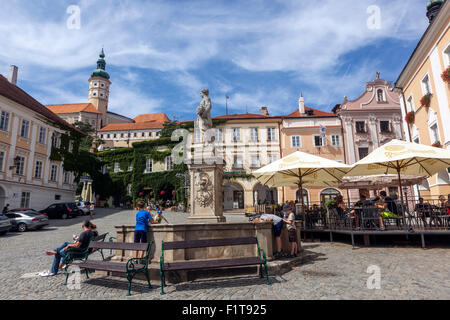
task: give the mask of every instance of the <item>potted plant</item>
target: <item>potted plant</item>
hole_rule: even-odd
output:
[[[415,120],[415,112],[412,111],[407,113],[405,119],[408,124],[413,124]]]
[[[450,66],[445,70],[444,70],[441,76],[444,82],[447,82],[445,83],[450,84]]]
[[[441,148],[442,146],[440,142],[441,141],[437,141],[431,145],[433,146],[431,147]]]
[[[431,99],[432,94],[430,93],[428,93],[422,97],[420,101],[421,105],[422,106],[428,108],[430,107]]]

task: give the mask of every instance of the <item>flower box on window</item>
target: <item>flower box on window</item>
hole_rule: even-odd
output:
[[[450,84],[450,66],[445,70],[444,70],[441,76],[444,82],[447,82],[445,83]]]
[[[415,112],[411,111],[406,114],[405,121],[409,124],[413,124],[415,120]]]
[[[422,106],[428,108],[430,107],[431,100],[432,94],[430,93],[428,93],[422,97],[420,101],[421,105]]]
[[[433,146],[431,147],[442,148],[442,146],[440,142],[441,141],[437,141],[431,145]]]

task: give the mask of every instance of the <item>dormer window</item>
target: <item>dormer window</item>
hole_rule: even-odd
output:
[[[382,89],[378,89],[377,92],[377,101],[379,102],[383,102],[385,101],[384,97],[384,93]]]

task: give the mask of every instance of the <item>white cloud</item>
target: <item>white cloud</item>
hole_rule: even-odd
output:
[[[77,98],[79,94],[67,92],[68,82],[67,74],[74,74],[86,77],[84,69],[93,67],[101,46],[105,46],[108,64],[124,71],[116,77],[111,94],[111,108],[116,112],[122,112],[130,116],[158,108],[163,102],[137,86],[138,76],[132,67],[166,72],[169,80],[174,86],[182,88],[184,99],[179,104],[190,106],[198,102],[198,92],[203,86],[217,86],[218,104],[222,106],[223,94],[231,95],[230,107],[241,111],[247,105],[254,110],[264,105],[278,112],[284,111],[287,105],[295,106],[300,88],[284,88],[278,84],[272,84],[247,91],[213,73],[204,79],[197,73],[209,61],[231,63],[243,72],[284,72],[296,79],[309,82],[312,92],[305,92],[312,103],[327,104],[330,100],[340,102],[343,94],[356,94],[378,62],[372,61],[351,70],[343,79],[332,70],[343,63],[343,56],[363,47],[375,44],[384,39],[392,39],[396,41],[415,40],[421,35],[428,23],[425,14],[424,0],[395,1],[381,0],[325,0],[318,2],[292,0],[272,1],[221,2],[199,1],[177,2],[159,0],[149,1],[124,0],[119,2],[112,0],[95,1],[81,0],[81,30],[66,29],[66,3],[50,1],[31,2],[26,0],[3,1],[0,13],[0,66],[5,70],[9,64],[18,64],[25,80],[48,84],[52,81],[52,88],[42,90],[53,96],[44,100]],[[379,5],[381,12],[381,30],[367,29],[367,7],[374,4]],[[178,112],[186,113],[183,106]]]

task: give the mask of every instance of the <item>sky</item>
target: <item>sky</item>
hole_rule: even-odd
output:
[[[230,114],[250,112],[259,113],[262,106],[267,106],[271,115],[289,114],[297,109],[299,96],[302,91],[307,106],[329,111],[345,97],[356,99],[364,90],[365,82],[374,80],[377,71],[381,72],[381,78],[395,82],[428,25],[426,14],[426,0],[327,0],[317,1],[295,0],[204,0],[147,0],[0,0],[0,73],[7,77],[10,64],[19,66],[19,86],[43,104],[87,103],[89,76],[95,68],[99,53],[103,46],[106,56],[107,70],[111,77],[109,110],[132,118],[143,113],[165,112],[172,120],[194,120],[195,109],[201,101],[200,92],[202,88],[209,88],[213,106],[212,116],[225,114],[225,97],[229,95],[228,108]]]

